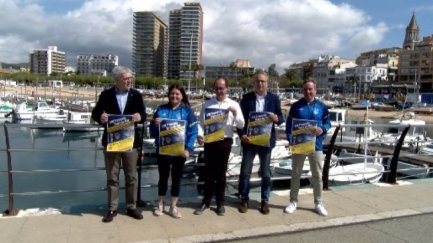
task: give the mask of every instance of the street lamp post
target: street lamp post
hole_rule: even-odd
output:
[[[192,43],[193,33],[191,33],[190,41],[189,58],[189,62],[188,83],[188,91],[190,95],[190,90],[191,74],[191,70],[192,54]]]

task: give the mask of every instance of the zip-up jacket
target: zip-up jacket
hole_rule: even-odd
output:
[[[303,98],[292,104],[291,108],[287,117],[286,126],[286,132],[287,138],[290,144],[292,144],[292,136],[291,132],[292,128],[292,118],[299,119],[313,120],[317,121],[317,127],[319,127],[323,130],[322,134],[316,137],[315,148],[316,151],[323,151],[323,140],[331,126],[330,122],[328,109],[324,103],[316,99],[314,99],[309,105]]]
[[[159,126],[155,126],[154,119],[159,118],[164,119],[169,119],[186,120],[185,143],[186,151],[187,149],[191,155],[194,149],[194,144],[198,134],[198,128],[196,118],[193,111],[189,105],[182,104],[173,110],[171,104],[167,103],[169,104],[160,105],[154,114],[153,119],[149,127],[151,134],[155,137],[156,153],[159,154]],[[173,157],[171,156],[165,156],[168,157]]]

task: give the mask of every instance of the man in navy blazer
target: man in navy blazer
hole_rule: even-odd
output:
[[[139,123],[143,123],[146,118],[145,108],[142,95],[139,91],[131,88],[132,78],[132,73],[130,69],[120,66],[116,66],[112,71],[115,83],[113,87],[100,93],[97,104],[92,112],[92,117],[97,123],[105,126],[102,141],[104,148],[104,159],[107,178],[108,206],[108,210],[103,218],[103,222],[110,223],[117,214],[119,183],[119,178],[120,168],[123,167],[125,179],[125,192],[127,208],[127,215],[136,219],[143,219],[142,215],[136,208],[137,175],[136,168],[138,156],[138,149],[141,144],[139,133],[136,132],[132,151],[118,152],[106,152],[107,142],[107,128],[105,124],[107,123],[109,114],[124,115],[132,115],[132,119],[135,123],[135,127]]]
[[[243,148],[243,156],[241,166],[241,172],[239,180],[239,190],[241,198],[241,204],[238,210],[242,213],[246,213],[248,209],[249,194],[250,188],[250,179],[252,171],[254,157],[258,154],[260,160],[261,184],[261,206],[260,210],[262,214],[269,214],[269,209],[268,205],[270,192],[270,187],[271,183],[270,178],[270,159],[272,150],[275,146],[276,143],[275,124],[279,125],[283,123],[284,119],[282,114],[280,102],[277,96],[271,93],[267,92],[268,82],[268,75],[264,72],[259,72],[254,77],[254,92],[251,92],[244,95],[240,103],[241,110],[245,119],[245,125],[243,129],[238,129],[238,133],[241,140],[241,144]],[[269,112],[269,117],[273,122],[269,147],[250,144],[247,133],[249,112]]]

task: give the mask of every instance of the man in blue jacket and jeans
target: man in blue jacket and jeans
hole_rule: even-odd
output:
[[[318,214],[322,216],[327,216],[328,214],[322,202],[322,194],[323,184],[322,180],[323,160],[323,147],[322,143],[325,136],[330,127],[330,122],[328,109],[324,103],[316,99],[317,88],[315,80],[310,77],[303,82],[303,93],[304,97],[299,100],[292,105],[287,118],[286,127],[287,138],[290,144],[292,144],[292,119],[297,119],[314,120],[318,123],[315,132],[316,137],[315,146],[315,152],[312,154],[292,154],[292,174],[290,196],[290,202],[283,212],[291,214],[296,210],[298,201],[298,196],[300,185],[300,179],[305,159],[308,157],[312,174],[312,179],[315,209]]]
[[[241,110],[246,121],[243,129],[238,129],[239,138],[241,138],[243,150],[243,155],[241,165],[241,172],[239,180],[239,190],[241,198],[241,204],[237,211],[242,213],[246,213],[249,207],[248,200],[249,202],[250,180],[254,158],[258,154],[260,162],[261,182],[261,205],[260,212],[265,215],[269,214],[269,208],[268,204],[269,200],[271,183],[270,176],[270,161],[272,149],[274,148],[276,143],[275,124],[279,125],[283,123],[284,121],[282,114],[280,102],[277,96],[267,91],[268,83],[268,78],[267,74],[263,72],[259,72],[254,77],[254,92],[251,92],[244,95],[240,103]],[[269,147],[256,145],[249,143],[249,139],[247,135],[248,123],[248,119],[250,112],[265,112],[269,113],[269,117],[273,122]]]

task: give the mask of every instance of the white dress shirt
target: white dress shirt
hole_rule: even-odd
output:
[[[232,112],[229,112],[227,121],[227,125],[225,129],[225,133],[224,138],[233,138],[233,125],[240,129],[243,129],[245,122],[242,112],[238,103],[226,97],[223,101],[217,101],[215,97],[213,98],[205,102],[201,110],[199,120],[198,132],[198,136],[204,137],[204,122],[205,108],[212,108],[227,109],[230,107],[234,107],[236,110],[236,116],[233,116]]]
[[[264,111],[265,103],[265,99],[266,93],[262,96],[260,96],[256,93],[255,92],[256,98],[256,112],[262,112]]]

